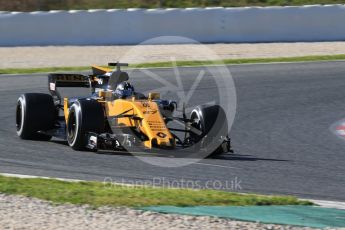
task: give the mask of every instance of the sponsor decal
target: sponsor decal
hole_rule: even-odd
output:
[[[158,134],[157,132],[157,136],[161,138],[165,138],[167,135],[165,133],[159,132]]]
[[[150,108],[150,104],[146,102],[142,102],[142,106],[146,108]]]
[[[84,82],[88,81],[85,76],[81,75],[62,74],[60,74],[56,76],[56,81],[61,81],[59,82],[64,81],[73,82]]]
[[[155,110],[147,110],[142,112],[144,113],[142,114],[151,114],[152,115],[157,113],[159,111]]]
[[[56,84],[54,83],[50,83],[49,87],[50,85],[50,90],[53,91],[57,90],[56,89]]]

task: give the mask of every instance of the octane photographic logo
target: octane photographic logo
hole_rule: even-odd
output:
[[[151,92],[155,92],[160,93],[160,99],[168,101],[176,106],[174,113],[167,116],[183,118],[181,119],[175,119],[167,124],[168,129],[177,135],[173,137],[188,142],[188,137],[192,135],[201,135],[200,129],[196,129],[186,126],[184,121],[191,118],[191,115],[199,105],[208,105],[206,106],[219,105],[224,111],[224,113],[219,112],[217,116],[211,118],[215,120],[207,135],[191,145],[180,146],[173,149],[155,148],[151,150],[135,145],[130,147],[129,152],[144,162],[157,166],[164,167],[181,167],[195,163],[207,157],[219,147],[219,138],[224,138],[224,132],[229,133],[234,120],[236,109],[236,92],[234,83],[230,71],[226,65],[220,63],[221,58],[211,49],[189,38],[173,36],[163,36],[150,39],[132,48],[125,55],[121,57],[120,62],[137,63],[145,63],[147,57],[145,51],[149,48],[155,49],[165,47],[158,44],[181,44],[176,47],[183,48],[176,51],[177,56],[173,53],[168,53],[165,60],[159,60],[171,63],[172,68],[135,68],[127,70],[130,82],[134,87],[136,92],[142,93],[147,96]],[[209,64],[190,68],[178,67],[177,62],[183,57],[188,58],[188,60],[200,60]],[[152,115],[153,111],[147,108],[147,112],[144,112],[144,120],[149,120]],[[159,137],[164,138],[166,134],[163,132],[155,134]],[[180,132],[189,128],[191,134]],[[117,133],[120,132],[114,128],[112,132]],[[171,130],[180,130],[175,132]]]
[[[109,189],[122,187],[126,188],[130,187],[135,188],[147,188],[158,187],[162,189],[195,189],[199,190],[204,189],[209,190],[211,189],[233,191],[239,191],[243,190],[242,185],[242,180],[237,177],[231,178],[225,181],[219,180],[194,180],[182,178],[176,179],[167,178],[163,177],[154,177],[150,180],[134,180],[126,179],[116,180],[110,177],[106,177],[103,181],[104,187]]]

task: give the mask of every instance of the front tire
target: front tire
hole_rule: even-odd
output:
[[[42,140],[46,141],[51,139],[51,136],[39,133],[39,131],[46,131],[54,128],[57,113],[52,96],[47,94],[33,93],[28,93],[20,96],[17,102],[16,113],[16,122],[17,134],[20,138],[28,140]]]
[[[67,122],[67,139],[69,146],[78,151],[86,150],[86,147],[88,143],[87,134],[91,132],[98,134],[103,133],[105,124],[104,111],[102,105],[98,102],[94,100],[78,100],[71,106],[69,110],[69,114]]]
[[[190,118],[193,122],[192,126],[197,129],[201,131],[201,135],[193,133],[190,134],[191,137],[196,143],[197,148],[202,148],[206,150],[209,154],[209,156],[212,156],[220,154],[224,152],[224,143],[223,139],[228,138],[228,124],[226,114],[223,108],[218,105],[209,106],[203,105],[195,108],[191,113]]]

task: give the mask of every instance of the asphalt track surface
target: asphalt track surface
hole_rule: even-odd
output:
[[[206,184],[210,180],[209,186],[217,187],[222,183],[222,189],[230,190],[235,188],[224,184],[237,180],[237,191],[270,194],[283,194],[294,195],[305,198],[345,201],[345,141],[336,136],[329,128],[336,122],[345,118],[345,62],[324,62],[320,63],[301,63],[229,66],[235,82],[237,94],[237,112],[231,135],[235,154],[206,159],[184,167],[170,168],[154,166],[128,154],[100,154],[73,151],[63,142],[57,140],[49,142],[22,141],[15,134],[15,104],[19,95],[26,92],[47,92],[47,80],[45,75],[27,76],[0,75],[0,172],[103,181],[106,176],[117,182],[145,181],[149,183],[154,180],[156,184],[188,180]],[[179,68],[184,86],[190,87],[201,69],[197,68]],[[210,96],[215,88],[208,80],[200,82],[194,102]],[[142,78],[134,71],[132,81],[138,89],[146,89],[155,84],[150,79]],[[157,69],[151,71],[167,79],[171,79],[171,69]]]

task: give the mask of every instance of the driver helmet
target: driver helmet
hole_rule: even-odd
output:
[[[115,93],[115,94],[118,98],[122,98],[123,99],[134,95],[134,88],[129,82],[126,81],[119,83],[116,88]]]

